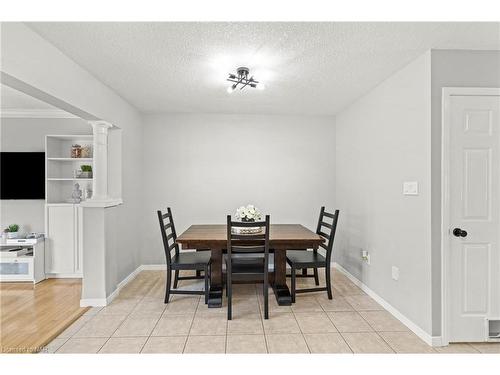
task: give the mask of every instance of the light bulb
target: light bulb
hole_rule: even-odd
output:
[[[266,86],[262,83],[258,83],[260,84],[257,84],[257,88],[260,90],[265,90]]]
[[[233,86],[229,86],[227,89],[227,91],[229,94],[233,93],[234,89]]]

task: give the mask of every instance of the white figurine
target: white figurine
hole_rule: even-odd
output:
[[[72,194],[72,198],[74,203],[79,203],[81,202],[82,194],[82,189],[81,191],[80,186],[77,182],[76,184],[75,182],[74,187]]]

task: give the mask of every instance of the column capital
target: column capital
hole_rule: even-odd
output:
[[[102,120],[97,120],[95,121],[88,121],[88,122],[92,127],[95,133],[97,131],[102,131],[100,132],[106,131],[106,133],[108,129],[113,127],[114,126],[110,123],[106,121]]]

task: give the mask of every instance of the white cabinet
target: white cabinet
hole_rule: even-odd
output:
[[[82,277],[81,227],[82,209],[79,205],[71,204],[47,204],[46,209],[46,234],[47,232],[46,247],[45,272],[50,277]]]
[[[18,255],[8,254],[4,251],[0,256],[0,282],[9,282],[30,281],[34,283],[38,283],[46,278],[45,271],[45,245],[44,238],[37,238],[34,242],[27,240],[29,243],[10,244],[4,243],[0,244],[0,248],[9,247],[21,247],[23,250],[23,255]]]

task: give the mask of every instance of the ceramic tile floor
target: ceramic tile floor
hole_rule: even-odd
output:
[[[208,309],[200,296],[173,296],[169,304],[163,304],[165,272],[161,271],[143,271],[121,291],[119,296],[106,308],[92,308],[41,351],[45,353],[342,353],[500,353],[500,344],[454,344],[441,348],[431,348],[338,271],[333,270],[334,300],[328,300],[326,293],[300,294],[293,306],[278,306],[270,289],[270,320],[263,320],[262,285],[234,285],[233,320],[227,321],[225,299],[223,308]],[[202,288],[195,281],[183,281],[178,284],[180,288]],[[298,288],[313,284],[313,279],[298,279]],[[321,283],[325,279],[321,273]]]

